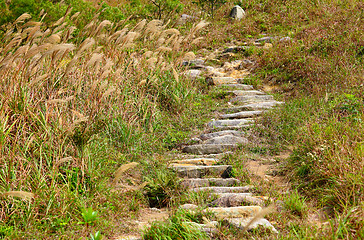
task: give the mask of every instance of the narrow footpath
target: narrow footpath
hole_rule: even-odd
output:
[[[190,211],[202,208],[214,217],[203,224],[188,222],[193,225],[208,233],[213,239],[220,221],[228,226],[247,231],[260,227],[269,229],[273,235],[278,233],[276,227],[264,217],[274,207],[266,205],[270,199],[266,196],[255,195],[255,187],[243,184],[239,179],[233,177],[234,173],[233,166],[224,164],[222,160],[225,154],[231,154],[237,149],[249,143],[246,132],[254,125],[256,120],[263,112],[284,103],[274,100],[273,96],[244,83],[244,78],[249,77],[249,69],[254,63],[247,59],[224,63],[222,67],[216,68],[206,65],[203,59],[190,60],[183,63],[191,69],[184,73],[192,77],[198,77],[203,74],[206,78],[207,83],[228,92],[232,97],[225,108],[221,108],[218,114],[219,118],[207,123],[205,132],[196,137],[191,138],[189,142],[194,144],[184,146],[181,153],[170,163],[169,167],[175,170],[181,179],[180,183],[190,192],[206,192],[215,196],[214,200],[202,206],[191,204],[185,204],[178,207]],[[232,47],[224,50],[220,55],[245,50],[240,47]],[[157,211],[156,215],[168,215],[162,213]],[[121,239],[141,239],[136,237]],[[254,172],[254,165],[249,169]]]

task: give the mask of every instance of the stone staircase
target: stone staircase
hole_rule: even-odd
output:
[[[209,203],[204,210],[214,214],[214,220],[206,224],[199,224],[200,228],[213,236],[217,222],[220,221],[224,222],[228,225],[243,230],[251,230],[259,226],[270,229],[272,233],[278,233],[275,227],[263,216],[259,217],[264,211],[264,206],[268,199],[267,197],[254,195],[254,187],[244,185],[237,179],[232,177],[233,166],[223,164],[216,156],[233,151],[238,147],[250,143],[244,136],[244,130],[255,124],[255,120],[265,111],[273,108],[278,105],[284,103],[274,100],[273,95],[269,95],[260,90],[256,90],[250,85],[243,84],[242,78],[246,77],[248,73],[247,69],[240,70],[243,61],[236,61],[229,63],[225,63],[223,68],[217,69],[210,67],[205,67],[208,76],[205,81],[217,88],[229,89],[228,93],[233,95],[229,103],[229,107],[221,109],[219,115],[219,119],[207,123],[207,128],[206,132],[190,140],[197,144],[187,145],[181,150],[185,153],[193,155],[193,157],[186,159],[173,161],[170,165],[177,173],[183,179],[181,183],[188,191],[199,192],[203,191],[217,196],[217,199]],[[198,206],[191,204],[186,204],[179,207],[185,209],[193,210],[202,206]],[[203,68],[201,61],[199,59],[200,67]],[[243,74],[239,76],[239,70]]]
[[[222,108],[219,113],[219,119],[207,123],[207,128],[205,132],[197,137],[192,138],[189,142],[193,142],[194,144],[183,146],[181,157],[170,162],[168,167],[175,171],[182,180],[180,184],[190,192],[206,192],[215,196],[214,200],[203,206],[197,206],[193,204],[185,204],[178,207],[190,211],[201,208],[215,216],[204,224],[192,222],[186,222],[206,232],[213,238],[216,232],[219,221],[231,227],[247,231],[260,227],[268,229],[273,233],[279,233],[276,229],[264,216],[267,211],[265,206],[269,199],[264,196],[256,196],[253,186],[245,185],[239,180],[233,177],[233,166],[224,164],[220,159],[227,153],[231,153],[239,147],[248,144],[249,140],[245,136],[244,131],[255,124],[255,120],[265,111],[273,108],[283,102],[276,101],[273,97],[260,90],[256,90],[253,86],[244,84],[244,78],[249,75],[249,70],[245,66],[253,63],[247,60],[228,62],[220,68],[214,68],[210,66],[205,66],[203,60],[197,59],[182,64],[191,68],[184,74],[192,78],[199,77],[205,72],[207,82],[217,88],[222,88],[232,95],[231,99],[226,108]]]

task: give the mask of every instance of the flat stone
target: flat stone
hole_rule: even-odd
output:
[[[181,209],[188,210],[194,210],[198,208],[198,206],[193,204],[184,204],[178,207]]]
[[[250,217],[246,218],[227,218],[223,220],[229,225],[237,228],[243,230],[251,220],[254,217]],[[277,233],[279,233],[278,232],[274,226],[267,220],[263,218],[252,223],[246,230],[251,230],[259,227],[260,226],[270,229],[272,232]]]
[[[218,222],[216,221],[212,221],[206,224],[202,224],[194,222],[183,222],[183,224],[188,225],[193,228],[198,229],[201,231],[206,232],[208,235],[213,236],[218,230],[217,231]]]
[[[200,178],[207,175],[219,175],[224,178],[228,178],[231,176],[232,166],[228,165],[224,165],[206,166],[194,166],[180,165],[178,166],[173,166],[173,167],[177,172],[180,177],[196,178]]]
[[[228,135],[230,135],[239,137],[243,137],[243,133],[235,130],[226,130],[222,131],[216,132],[206,134],[202,134],[198,137],[202,140],[207,140],[213,138]]]
[[[274,101],[263,102],[247,104],[241,106],[237,106],[223,109],[224,111],[229,112],[234,112],[247,111],[264,110],[271,109],[276,106],[282,104],[284,104],[284,102],[281,102],[273,100]]]
[[[195,192],[205,191],[208,191],[214,193],[244,193],[248,192],[253,188],[250,186],[244,186],[240,187],[202,187],[190,189]]]
[[[235,83],[237,84],[223,84],[220,86],[227,88],[242,90],[252,90],[255,88],[251,85],[250,85]]]
[[[186,71],[182,74],[188,77],[189,78],[193,79],[197,78],[201,76],[202,71],[197,69],[191,69]]]
[[[267,94],[263,92],[258,90],[245,90],[247,91],[241,90],[235,90],[231,92],[233,93],[233,94],[237,96],[245,96],[260,95],[264,95]]]
[[[211,208],[207,208],[206,211],[213,213],[214,213],[217,220],[223,220],[231,218],[242,218],[253,217],[263,209],[259,206],[238,206],[240,207],[219,208],[221,207]]]
[[[223,196],[217,199],[210,204],[210,206],[219,207],[233,207],[245,205],[257,205],[261,206],[264,204],[264,200],[262,199],[247,195],[237,193],[237,194],[231,193],[233,194],[225,194],[225,196]]]
[[[238,5],[237,5],[233,7],[230,12],[229,17],[234,19],[235,20],[241,20],[245,15],[245,11]]]
[[[240,103],[249,102],[264,102],[272,100],[274,100],[274,97],[271,95],[249,95],[247,96],[239,96],[235,97],[230,101],[233,102],[242,102]]]
[[[269,37],[263,37],[255,40],[255,42],[271,42],[274,38],[275,37],[271,37],[267,36]]]
[[[287,36],[288,37],[284,37],[279,40],[281,42],[289,42],[293,40],[291,38]]]
[[[215,164],[219,161],[217,159],[211,158],[195,158],[191,159],[175,160],[174,161],[173,159],[172,164],[184,164],[195,165],[199,165],[210,166]]]
[[[232,120],[216,120],[208,123],[208,127],[217,129],[220,128],[228,128],[232,127],[235,128],[239,128],[245,125],[253,123],[253,120],[247,119],[236,119]]]
[[[248,46],[232,46],[227,48],[222,52],[225,53],[230,53],[228,52],[233,53],[243,52],[245,51],[250,47]]]
[[[252,118],[260,115],[264,112],[262,111],[241,111],[243,112],[239,112],[230,114],[224,114],[220,116],[220,118],[225,119],[237,119],[248,118]],[[203,140],[202,137],[201,140]]]
[[[207,83],[211,85],[215,85],[230,84],[236,84],[238,83],[236,79],[231,77],[207,77],[206,80]]]
[[[235,144],[198,144],[196,145],[192,145],[184,147],[182,150],[184,152],[192,154],[197,154],[201,155],[208,154],[216,154],[225,152],[231,150],[235,149],[238,146]]]
[[[189,178],[191,179],[186,179],[181,182],[181,185],[186,188],[208,187],[215,186],[226,187],[230,187],[235,185],[240,184],[240,180],[233,178],[203,178],[205,179],[197,178]]]
[[[248,139],[244,138],[245,137],[240,137],[229,135],[224,135],[226,136],[221,136],[209,139],[204,142],[204,144],[246,144],[249,142]]]
[[[182,61],[182,65],[185,66],[201,65],[205,65],[204,64],[205,61],[201,59],[196,59],[192,60],[186,60]]]

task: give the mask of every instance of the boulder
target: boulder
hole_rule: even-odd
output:
[[[234,19],[237,20],[241,20],[245,15],[245,11],[238,5],[237,5],[233,7],[229,15],[229,17]]]

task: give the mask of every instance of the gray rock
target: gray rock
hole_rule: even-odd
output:
[[[215,85],[230,84],[236,84],[238,83],[237,80],[231,77],[207,77],[206,80],[207,84],[211,85]]]
[[[192,69],[185,71],[183,74],[189,78],[194,79],[195,79],[201,76],[202,71],[197,69]]]
[[[213,138],[210,139],[205,141],[204,144],[246,144],[249,142],[246,138],[233,136],[231,135],[224,135],[226,136],[221,136]]]
[[[232,99],[231,102],[238,102],[245,103],[252,102],[250,103],[257,102],[266,102],[272,100],[274,100],[274,97],[271,95],[250,95],[246,96],[238,96]]]
[[[284,104],[284,102],[275,101],[275,100],[273,101],[263,102],[247,104],[241,106],[237,106],[223,109],[223,111],[228,112],[232,112],[249,111],[264,110],[271,109],[276,106],[282,104]]]
[[[180,209],[189,210],[194,210],[198,208],[198,206],[193,204],[186,204],[179,206]]]
[[[208,123],[208,127],[216,129],[229,129],[240,128],[246,125],[253,123],[254,121],[250,119],[235,119],[233,120],[216,120]]]
[[[252,90],[255,88],[251,85],[241,84],[223,84],[220,86],[227,88],[242,90]]]
[[[214,165],[219,162],[217,161],[219,160],[212,158],[192,158],[192,159],[174,160],[173,160],[171,165],[175,165],[177,166],[182,164],[183,165],[200,165],[209,166]]]
[[[237,96],[246,96],[259,95],[263,95],[267,94],[263,92],[258,90],[233,90],[232,93]]]
[[[247,51],[245,50],[249,49],[249,46],[232,46],[227,48],[222,52],[225,53],[237,53]]]
[[[225,194],[225,196],[223,196],[217,199],[210,204],[210,206],[219,207],[233,207],[245,205],[257,205],[261,206],[264,204],[264,200],[259,198],[254,197],[247,195],[237,193],[234,193],[230,194]]]
[[[182,61],[182,65],[185,66],[191,66],[198,65],[203,66],[204,64],[204,60],[200,59],[195,59],[193,60],[186,60]]]
[[[245,11],[238,5],[237,5],[233,7],[229,15],[229,17],[234,19],[237,20],[241,20],[245,15]]]
[[[204,211],[214,213],[217,220],[223,220],[233,218],[242,218],[253,217],[257,215],[263,209],[259,206],[241,206],[237,207],[233,207],[225,208],[220,207],[212,208],[208,208]]]
[[[267,36],[269,37],[263,37],[256,40],[254,41],[257,42],[270,42],[275,38],[271,37]]]
[[[212,221],[207,224],[201,224],[194,222],[183,222],[183,224],[188,225],[195,228],[195,229],[199,229],[201,231],[205,232],[211,236],[213,236],[218,231],[217,228],[218,222],[216,221]]]
[[[208,187],[215,186],[226,187],[230,187],[235,185],[240,184],[240,180],[233,178],[203,178],[205,179],[197,178],[189,178],[191,179],[186,179],[181,182],[181,185],[186,188]]]
[[[202,134],[198,137],[202,140],[207,140],[213,138],[228,135],[230,135],[239,137],[243,137],[243,133],[235,130],[226,130],[222,131],[216,132],[206,134]]]
[[[291,38],[287,36],[288,37],[284,37],[279,40],[281,42],[289,42],[293,40]]]
[[[200,187],[191,189],[191,191],[198,192],[202,191],[206,191],[214,193],[245,193],[249,192],[252,188],[251,186],[244,186],[240,187]]]
[[[196,178],[200,178],[204,176],[211,175],[219,175],[224,178],[228,178],[231,176],[232,166],[228,165],[217,165],[215,166],[173,166],[173,167],[177,172],[180,177]]]
[[[216,154],[225,152],[231,150],[235,149],[238,146],[235,144],[196,144],[198,145],[193,145],[187,146],[182,149],[182,151],[187,153],[200,155],[209,154]]]
[[[241,111],[243,112],[239,112],[230,114],[224,114],[220,116],[220,118],[225,119],[235,119],[250,118],[258,116],[262,114],[264,112],[262,111]]]
[[[224,221],[231,226],[235,227],[239,229],[245,229],[245,228],[250,221],[251,221],[252,217],[247,217],[249,218],[226,218]],[[267,220],[263,218],[252,223],[247,229],[247,230],[251,230],[256,228],[260,226],[262,226],[271,230],[272,232],[277,233],[279,233],[278,232],[272,224]]]
[[[244,59],[237,68],[239,70],[246,69],[254,65],[255,64],[254,62],[247,59]]]

